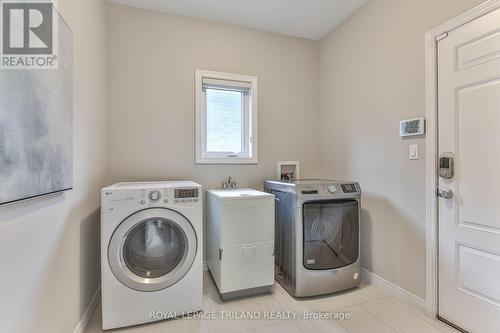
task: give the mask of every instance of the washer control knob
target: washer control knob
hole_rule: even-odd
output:
[[[333,194],[335,194],[337,191],[337,187],[334,185],[332,185],[328,187],[328,191]]]
[[[150,200],[150,201],[155,202],[159,201],[161,198],[161,193],[158,191],[154,190],[154,191],[149,192],[148,196]]]

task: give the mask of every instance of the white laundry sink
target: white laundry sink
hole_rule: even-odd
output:
[[[243,188],[245,189],[213,190],[208,190],[206,199],[207,219],[207,263],[223,300],[270,292],[271,288],[274,283],[274,195],[256,190]]]
[[[268,193],[246,188],[241,189],[237,189],[217,190],[209,190],[210,193],[221,199],[231,199],[250,198],[269,198],[274,196]]]

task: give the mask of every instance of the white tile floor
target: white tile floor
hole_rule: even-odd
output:
[[[189,319],[179,319],[154,323],[117,330],[115,332],[140,333],[194,332],[219,333],[249,332],[258,333],[323,333],[432,333],[456,333],[456,331],[442,323],[429,319],[418,309],[411,307],[371,285],[363,285],[359,288],[348,292],[324,297],[317,297],[305,299],[294,299],[276,282],[272,295],[251,298],[230,302],[221,302],[209,272],[204,274],[204,311],[228,311],[238,313],[245,311],[273,312],[292,311],[302,316],[303,313],[342,313],[351,315],[351,319],[339,320],[331,319],[327,320],[285,319],[236,320],[224,319],[213,320]],[[101,311],[98,307],[85,333],[101,333]]]

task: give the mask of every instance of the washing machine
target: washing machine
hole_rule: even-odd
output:
[[[109,329],[135,325],[160,320],[173,318],[201,310],[203,293],[203,274],[202,187],[194,182],[174,182],[119,183],[102,189],[101,220],[102,328]]]
[[[294,297],[307,297],[328,294],[342,291],[357,287],[361,280],[361,269],[359,257],[360,245],[360,221],[361,189],[359,184],[355,182],[344,182],[325,180],[301,180],[297,181],[266,181],[264,185],[266,191],[275,195],[275,279]]]

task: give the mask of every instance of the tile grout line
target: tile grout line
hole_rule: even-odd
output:
[[[362,304],[358,305],[356,305],[362,308],[368,315],[372,317],[377,321],[379,322],[386,327],[391,331],[395,333],[398,333],[398,331],[397,331],[391,327],[385,322],[370,312],[365,308],[364,308]],[[348,330],[349,330],[347,327],[345,328]]]
[[[398,330],[394,327],[375,314],[373,313],[367,308],[363,305],[362,304],[363,309],[376,318],[377,320],[381,321],[384,325],[388,327],[393,331],[397,333],[402,333],[402,332]],[[367,302],[365,305],[368,304]]]
[[[437,329],[441,332],[446,333],[458,333],[460,332],[456,330],[451,326],[450,326],[443,322],[436,320],[435,320],[428,316],[418,308],[415,307],[397,298],[395,298],[396,303],[397,302],[401,302],[406,308],[410,309],[409,312],[413,313],[417,318],[421,318],[421,320],[426,322],[428,323]]]
[[[408,314],[410,314],[413,318],[417,319],[417,321],[425,323],[434,328],[438,331],[444,333],[449,333],[447,332],[443,332],[443,330],[430,323],[423,318],[421,318],[415,313],[402,306],[397,305],[403,311]],[[367,312],[371,314],[384,323],[392,329],[398,333],[403,333],[401,332],[378,316],[363,305],[363,307]],[[404,302],[393,296],[392,296],[388,298],[395,300],[393,301],[399,302],[403,304],[407,307],[413,308],[409,305]],[[372,303],[368,301],[365,305],[369,303]]]

